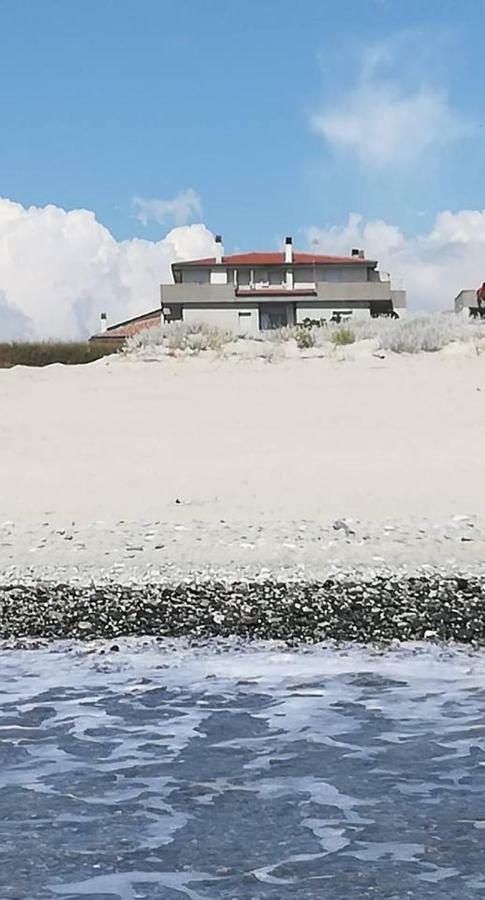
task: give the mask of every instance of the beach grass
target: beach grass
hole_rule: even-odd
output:
[[[108,343],[104,344],[93,342],[82,341],[76,342],[72,341],[41,341],[39,342],[10,342],[0,343],[0,368],[11,368],[18,365],[37,367],[41,367],[56,363],[68,365],[77,365],[92,362],[115,352],[120,348],[118,344]]]

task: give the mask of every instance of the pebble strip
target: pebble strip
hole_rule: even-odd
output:
[[[87,586],[50,582],[0,584],[0,639],[10,641],[24,639],[106,638],[110,640],[128,636],[191,637],[195,638],[238,636],[247,639],[276,639],[292,644],[303,642],[312,643],[327,640],[369,642],[424,640],[454,641],[477,645],[485,645],[485,579],[476,577],[377,577],[367,581],[348,578],[317,581],[242,580],[236,581],[189,580],[176,584],[145,583],[140,585],[110,583]]]

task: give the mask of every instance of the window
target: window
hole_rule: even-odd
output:
[[[175,321],[183,321],[183,306],[180,304],[172,304],[170,307],[166,306],[163,307],[163,317],[165,322],[167,323]]]

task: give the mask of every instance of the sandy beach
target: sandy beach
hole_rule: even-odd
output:
[[[82,367],[17,368],[0,372],[0,519],[27,522],[77,523],[168,520],[241,521],[310,519],[325,523],[342,516],[374,521],[414,517],[441,520],[453,515],[479,515],[485,506],[485,455],[481,452],[485,414],[485,355],[465,356],[441,352],[404,357],[388,353],[382,360],[374,355],[346,359],[301,359],[267,363],[260,361],[219,362],[202,358],[146,362],[119,357]]]
[[[1,371],[0,520],[2,636],[81,637],[149,633],[239,634],[260,637],[285,637],[289,620],[292,634],[313,640],[340,634],[358,639],[432,637],[480,642],[483,628],[482,586],[485,582],[485,461],[480,451],[485,409],[485,358],[464,348],[404,357],[351,347],[329,358],[257,359],[114,357],[81,367],[19,368]]]

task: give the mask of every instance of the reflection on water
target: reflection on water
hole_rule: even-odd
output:
[[[485,885],[485,654],[415,646],[378,655],[362,649],[314,648],[291,652],[272,645],[245,646],[216,643],[195,650],[182,642],[148,643],[133,641],[121,644],[118,652],[62,645],[43,650],[3,652],[0,663],[0,893],[1,900],[40,900],[45,898],[146,900],[280,900],[372,898],[478,898]]]

